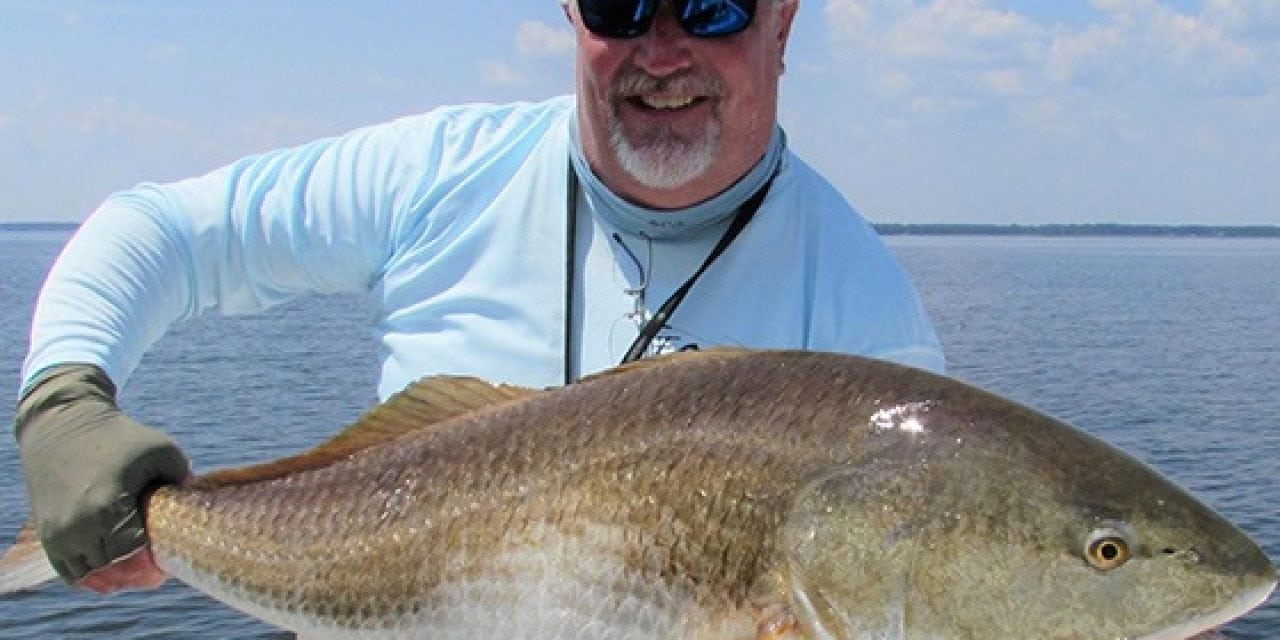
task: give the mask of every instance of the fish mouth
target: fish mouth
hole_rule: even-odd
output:
[[[1215,629],[1228,623],[1266,602],[1277,585],[1273,576],[1269,581],[1257,585],[1245,590],[1216,611],[1161,630],[1153,634],[1141,636],[1135,640],[1188,640],[1199,634]]]

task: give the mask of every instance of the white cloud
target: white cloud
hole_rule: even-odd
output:
[[[376,73],[368,77],[367,82],[369,87],[392,94],[402,94],[409,88],[409,84],[404,78],[400,77],[386,76],[382,74]]]
[[[893,58],[941,60],[950,62],[979,60],[1019,53],[1020,45],[1025,40],[1037,37],[1043,29],[1016,13],[993,9],[983,0],[935,0],[922,4],[908,0],[829,0],[825,9],[825,17],[839,47],[843,49],[870,50]]]
[[[1078,32],[1059,34],[1051,43],[1047,72],[1057,82],[1133,86],[1160,94],[1196,93],[1230,95],[1249,95],[1261,90],[1260,53],[1243,40],[1234,39],[1224,26],[1207,13],[1196,15],[1184,14],[1152,0],[1095,0],[1094,5],[1104,13],[1105,21]]]
[[[1051,41],[1047,54],[1047,66],[1045,70],[1052,81],[1060,83],[1067,83],[1087,75],[1088,71],[1108,68],[1107,60],[1114,58],[1119,50],[1125,46],[1125,36],[1122,30],[1109,25],[1091,27],[1082,31],[1060,35]]]
[[[981,84],[993,94],[1004,95],[1017,95],[1025,92],[1027,88],[1024,73],[1020,70],[1008,68],[998,68],[983,72],[980,77]]]
[[[526,88],[539,84],[548,73],[561,74],[563,64],[572,58],[576,45],[574,33],[570,28],[553,26],[541,21],[527,20],[518,25],[513,36],[514,49],[518,55],[509,60],[486,60],[478,63],[478,70],[481,79],[486,85],[503,88]]]
[[[534,57],[554,57],[571,56],[575,47],[575,37],[573,31],[566,27],[554,27],[539,21],[525,21],[518,26],[515,36],[516,50],[523,55]]]
[[[1041,30],[1028,20],[1014,13],[995,10],[985,5],[984,0],[938,0],[906,13],[887,33],[885,38],[886,52],[891,55],[912,58],[925,58],[955,62],[984,62],[1020,55],[1020,45],[1030,39],[1036,38]]]
[[[881,95],[902,95],[912,90],[914,83],[910,75],[898,69],[891,69],[880,74],[877,78],[877,87]]]
[[[478,65],[481,80],[486,84],[507,87],[515,87],[527,85],[530,81],[528,77],[505,63],[496,61],[480,61]]]
[[[856,203],[881,216],[929,220],[960,216],[1096,216],[1128,207],[1142,216],[1264,215],[1278,198],[1274,180],[1255,179],[1265,166],[1274,169],[1280,142],[1273,115],[1280,106],[1280,0],[1204,0],[1194,11],[1170,0],[1092,0],[1086,12],[992,0],[827,0],[822,16],[828,33],[827,64],[809,64],[786,80],[812,99],[785,103],[785,122],[801,150],[848,191]],[[891,189],[906,177],[929,188]]]
[[[1016,13],[994,9],[983,0],[933,0],[923,3],[910,0],[829,0],[824,14],[831,33],[834,51],[843,79],[861,83],[883,99],[898,99],[918,113],[938,113],[934,107],[921,109],[918,105],[973,104],[983,94],[1003,96],[1033,92],[1050,35],[1047,29]]]
[[[825,17],[831,29],[839,39],[851,42],[861,41],[865,36],[873,33],[877,12],[873,9],[868,0],[829,0],[826,4],[824,10]]]
[[[179,45],[175,43],[169,43],[154,47],[147,52],[147,58],[151,61],[159,61],[175,59],[181,57],[185,50]]]
[[[1203,14],[1206,20],[1219,25],[1231,33],[1251,38],[1269,38],[1273,40],[1280,37],[1280,3],[1273,0],[1205,0]]]
[[[15,117],[2,112],[0,112],[0,131],[3,131],[12,126],[13,126],[16,121]]]
[[[205,140],[198,136],[193,136],[193,143],[221,153],[225,147],[225,154],[231,157],[246,150],[254,152],[300,144],[319,136],[333,133],[336,125],[326,119],[289,115],[261,114],[241,122],[237,122],[229,126],[225,139]]]
[[[148,136],[158,135],[162,136],[185,133],[190,130],[189,124],[165,115],[147,110],[135,103],[126,103],[112,97],[106,97],[80,108],[66,112],[63,122],[71,130],[83,135],[114,134],[144,134]]]
[[[929,96],[921,96],[913,99],[910,104],[910,110],[919,115],[929,117],[945,117],[951,114],[962,114],[970,111],[977,106],[975,101],[970,99]]]
[[[1129,94],[1250,96],[1265,93],[1280,76],[1280,51],[1274,39],[1250,39],[1241,34],[1280,33],[1280,3],[1273,0],[1207,0],[1202,12],[1188,15],[1156,0],[1092,0],[1100,19],[1082,26],[1044,25],[1014,11],[995,9],[988,0],[829,0],[824,13],[837,57],[848,75],[862,75],[862,80],[882,97],[909,85],[916,93],[903,99],[975,97],[1006,98],[1014,96],[1041,97],[1066,89],[1085,91],[1118,91]]]

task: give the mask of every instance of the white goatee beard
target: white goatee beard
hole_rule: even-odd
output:
[[[705,174],[711,167],[720,148],[722,128],[718,117],[713,117],[700,132],[688,136],[675,129],[663,127],[653,128],[628,134],[621,121],[616,105],[609,126],[610,145],[622,168],[636,181],[647,188],[664,190],[680,187]],[[629,96],[662,93],[692,96],[723,96],[723,85],[716,79],[688,73],[662,78],[656,78],[636,70],[618,76],[610,93],[615,105]]]
[[[615,118],[610,128],[610,139],[611,145],[623,169],[636,181],[648,188],[655,189],[673,189],[686,184],[706,173],[713,163],[719,147],[721,130],[718,121],[709,121],[699,136],[688,138],[668,129],[648,130],[634,144],[625,133],[620,122]]]

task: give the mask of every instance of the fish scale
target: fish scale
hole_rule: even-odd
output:
[[[224,582],[240,597],[255,592],[253,600],[300,608],[339,627],[386,626],[431,607],[431,594],[512,572],[490,558],[516,555],[552,545],[544,528],[578,539],[582,530],[603,525],[624,525],[607,550],[633,581],[612,588],[653,592],[675,589],[676,576],[700,607],[742,609],[751,582],[758,574],[766,528],[776,527],[781,507],[746,498],[776,483],[767,465],[738,466],[760,454],[737,443],[733,425],[671,433],[676,437],[653,438],[655,424],[639,420],[623,422],[612,430],[589,433],[555,415],[544,415],[534,407],[509,408],[407,442],[397,441],[329,466],[254,485],[156,492],[148,508],[148,527],[159,566],[191,583]],[[386,492],[387,469],[436,470],[432,477],[410,482],[415,495],[393,512],[368,494]],[[251,535],[225,554],[185,538],[181,525],[200,515],[216,514],[199,528]],[[282,519],[277,504],[318,498],[323,509],[294,511]],[[319,547],[309,549],[299,531],[321,531]],[[576,462],[548,468],[547,450]],[[311,584],[291,604],[283,594],[299,583]],[[262,554],[262,549],[276,549],[283,539],[293,547],[289,552]],[[701,487],[697,491],[672,493],[668,487]],[[516,424],[506,429],[483,428],[482,424]],[[675,607],[676,617],[700,617]],[[329,521],[334,511],[347,515],[339,522]],[[394,559],[390,565],[376,565],[376,558]]]
[[[595,376],[565,388],[536,392],[463,378],[435,378],[413,385],[313,452],[253,467],[220,472],[152,493],[144,509],[154,557],[163,571],[241,610],[309,638],[781,638],[1104,638],[1184,638],[1237,617],[1264,600],[1276,583],[1273,565],[1248,537],[1154,471],[1109,445],[1049,417],[947,377],[861,357],[807,352],[715,351],[654,359]],[[1111,567],[1090,554],[1098,538],[1126,555]]]

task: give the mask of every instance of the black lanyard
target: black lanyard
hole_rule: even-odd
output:
[[[624,364],[640,359],[657,335],[697,281],[710,266],[727,248],[751,220],[763,202],[777,173],[776,169],[768,180],[739,207],[729,227],[698,269],[674,292],[665,301],[644,325],[619,364]],[[577,205],[579,186],[575,170],[571,161],[568,168],[566,263],[564,341],[564,375],[565,385],[571,383],[574,292],[575,278]]]

